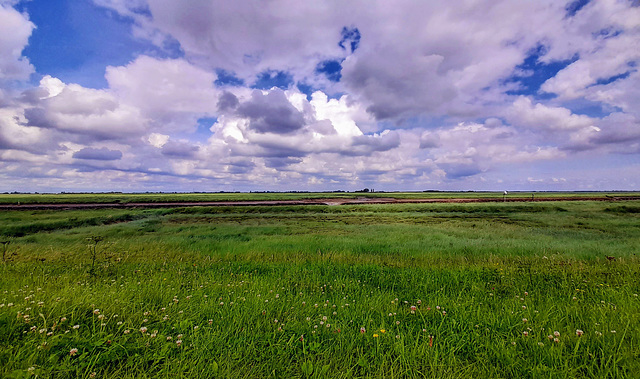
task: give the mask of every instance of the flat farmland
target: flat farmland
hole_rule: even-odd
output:
[[[430,378],[489,377],[512,378],[565,377],[636,377],[640,369],[640,204],[631,194],[593,194],[577,199],[538,202],[503,201],[503,194],[487,193],[493,202],[463,203],[447,202],[421,203],[180,206],[147,209],[125,206],[133,201],[217,201],[209,198],[168,197],[149,199],[112,195],[88,199],[23,197],[4,195],[3,204],[114,202],[126,205],[116,209],[7,209],[0,211],[0,238],[3,260],[0,270],[0,376],[65,378],[212,377],[336,378],[367,377]],[[219,201],[264,200],[337,199],[336,195],[233,194]],[[435,199],[438,194],[395,196],[375,193],[383,198]],[[368,195],[344,194],[350,200]]]

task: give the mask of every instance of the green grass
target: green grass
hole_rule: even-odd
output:
[[[78,193],[56,194],[0,194],[0,204],[14,205],[21,204],[98,203],[114,203],[125,204],[139,202],[206,202],[239,201],[299,200],[308,199],[346,199],[369,198],[422,199],[450,199],[454,198],[475,199],[503,199],[503,192],[450,192],[429,191],[425,192],[376,192],[372,193],[332,192],[315,193],[307,192],[273,193],[266,192],[262,193]],[[570,196],[575,197],[596,197],[600,198],[640,196],[639,192],[511,192],[507,198],[556,197]]]
[[[0,377],[84,377],[121,378],[156,377],[274,377],[281,378],[329,377],[442,378],[489,377],[512,378],[636,377],[640,366],[640,202],[579,202],[546,203],[438,204],[248,207],[206,207],[145,210],[0,211],[0,240],[8,242],[0,275]],[[99,237],[95,267],[89,254],[90,237]]]

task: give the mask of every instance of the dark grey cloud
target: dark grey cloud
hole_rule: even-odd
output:
[[[432,148],[436,148],[440,146],[441,146],[440,138],[437,134],[429,133],[423,133],[420,139],[420,149]]]
[[[388,53],[382,56],[377,52],[370,52],[366,55],[346,60],[342,71],[344,84],[348,89],[361,96],[369,104],[366,110],[379,120],[401,119],[428,112],[437,113],[442,105],[455,99],[458,94],[454,86],[449,82],[444,74],[438,71],[442,62],[442,57],[436,54],[416,58],[405,51],[394,51],[394,47],[387,47]]]
[[[326,119],[324,120],[320,120],[318,121],[312,125],[310,125],[310,130],[320,133],[324,135],[333,135],[337,134],[337,133],[331,121]]]
[[[236,159],[222,164],[227,166],[226,169],[228,173],[233,174],[244,174],[248,173],[254,169],[256,165],[252,160],[248,159],[244,159],[238,160]]]
[[[350,150],[341,152],[344,155],[352,156],[369,155],[374,152],[380,152],[389,150],[398,147],[400,144],[400,139],[398,133],[394,131],[392,131],[378,136],[368,135],[357,136],[353,138],[351,148]]]
[[[111,150],[107,148],[101,148],[99,149],[88,147],[80,150],[74,153],[72,157],[78,159],[96,160],[107,161],[114,160],[118,160],[122,158],[122,152],[118,150]]]
[[[627,125],[618,125],[615,127],[597,134],[597,135],[590,140],[596,144],[625,144],[640,141],[640,122],[636,122],[635,124]]]
[[[8,106],[13,102],[13,98],[11,98],[1,87],[0,89],[0,108],[3,108]]]
[[[250,119],[249,127],[254,130],[260,133],[267,133],[286,134],[294,132],[300,129],[304,126],[305,122],[303,114],[294,107],[288,100],[282,90],[276,89],[265,95],[261,91],[257,90],[253,91],[251,98],[247,101],[239,105],[237,110],[239,115]]]
[[[198,151],[200,147],[184,142],[168,141],[162,148],[161,153],[166,156],[181,158],[192,158]]]
[[[277,157],[273,158],[266,158],[265,161],[265,165],[272,168],[281,169],[285,168],[290,165],[299,163],[303,160],[301,158],[289,157]]]
[[[42,101],[41,99],[48,96],[49,92],[45,89],[41,87],[31,88],[26,90],[22,92],[19,98],[20,101],[28,104],[35,105]]]
[[[6,149],[10,149],[14,148],[14,145],[3,136],[1,132],[0,134],[0,150]]]
[[[483,172],[475,162],[473,163],[453,163],[439,164],[439,167],[443,169],[446,173],[446,177],[449,179],[458,179],[475,175]]]
[[[241,144],[233,146],[231,150],[233,155],[238,156],[254,157],[277,158],[300,157],[306,156],[310,153],[302,150],[279,145],[266,143],[261,143],[263,144],[249,145]]]
[[[220,97],[217,104],[218,109],[220,112],[224,112],[236,109],[239,105],[239,101],[237,97],[233,94],[225,90]]]
[[[32,108],[28,108],[24,110],[24,115],[27,120],[26,126],[31,126],[49,129],[53,129],[57,127],[55,123],[48,118],[47,112],[44,108],[38,107],[34,107]]]

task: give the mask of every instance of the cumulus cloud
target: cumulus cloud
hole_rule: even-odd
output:
[[[533,129],[550,130],[573,130],[592,126],[594,122],[589,116],[572,114],[571,110],[561,107],[553,107],[538,103],[534,105],[531,99],[526,97],[521,96],[514,101],[512,107],[508,110],[506,115],[508,120],[515,125]]]
[[[563,2],[547,1],[518,4],[506,1],[486,4],[432,3],[404,1],[394,3],[359,1],[344,3],[328,3],[315,7],[286,1],[272,1],[267,4],[250,2],[229,3],[212,0],[186,5],[164,0],[148,0],[147,5],[151,17],[135,13],[136,6],[127,7],[126,2],[102,0],[98,2],[136,20],[139,26],[161,32],[176,39],[191,59],[208,67],[232,71],[251,84],[264,72],[282,71],[292,75],[293,79],[318,83],[317,66],[327,62],[342,62],[340,87],[360,96],[369,111],[379,119],[391,119],[409,117],[427,112],[443,112],[459,107],[459,103],[471,102],[477,92],[511,74],[514,66],[522,62],[528,51],[545,38],[551,39],[561,25],[565,12]]]
[[[600,123],[599,133],[594,133],[590,139],[590,143],[599,144],[614,145],[617,150],[621,152],[640,152],[640,121],[635,116],[618,112],[605,117]]]
[[[122,158],[122,152],[118,150],[111,150],[107,148],[99,148],[99,149],[87,147],[73,153],[72,157],[77,159],[92,160],[110,161],[114,160],[118,160]]]
[[[0,80],[26,80],[34,70],[28,59],[22,56],[22,52],[28,43],[28,40],[35,26],[28,18],[25,14],[21,14],[13,8],[11,3],[0,3]]]
[[[40,87],[48,92],[49,96],[39,99],[38,103],[25,109],[26,125],[35,127],[53,129],[63,132],[75,134],[81,137],[99,140],[114,139],[125,139],[133,135],[139,134],[144,131],[146,122],[138,108],[122,103],[117,97],[105,90],[98,90],[86,88],[75,84],[57,86],[52,90],[49,86],[52,78],[45,77],[41,82]]]
[[[438,134],[436,133],[426,131],[421,134],[420,139],[420,147],[421,149],[430,148],[435,148],[440,146],[440,140]]]
[[[284,0],[231,2],[202,0],[186,4],[163,0],[93,0],[133,22],[122,23],[136,39],[145,39],[160,47],[152,58],[149,51],[134,51],[130,63],[105,67],[106,87],[97,89],[66,82],[46,73],[35,87],[26,81],[35,70],[22,53],[35,26],[14,8],[16,1],[0,1],[0,180],[6,187],[26,182],[25,178],[44,177],[54,182],[89,188],[100,176],[125,188],[138,182],[141,188],[238,189],[294,189],[350,189],[383,185],[390,189],[422,189],[426,187],[464,189],[502,186],[505,181],[522,185],[587,184],[561,172],[544,175],[532,169],[547,161],[604,157],[622,167],[629,164],[615,154],[639,154],[640,93],[638,88],[640,55],[639,9],[629,2],[612,0],[592,1],[570,12],[569,1],[544,0],[532,2],[493,1],[463,2],[367,1],[309,3]],[[160,58],[171,43],[179,54],[167,54],[175,59]],[[586,111],[575,104],[593,105]]]
[[[563,33],[559,33],[549,46],[549,50],[544,59],[548,60],[568,58],[575,54],[580,58],[560,71],[557,75],[549,79],[542,85],[541,90],[559,95],[562,98],[569,99],[583,96],[589,87],[603,80],[635,70],[635,66],[640,58],[640,8],[631,6],[631,2],[606,0],[590,2],[575,15],[570,21],[563,24]]]
[[[49,145],[52,138],[51,132],[40,128],[26,125],[26,120],[24,110],[15,108],[5,107],[7,108],[0,108],[0,149],[13,149],[27,151],[32,153],[41,154],[50,149]]]
[[[333,153],[345,156],[368,156],[376,152],[382,152],[397,148],[400,144],[399,136],[395,131],[385,130],[379,133],[364,134],[355,120],[361,121],[366,125],[371,119],[360,106],[350,103],[347,95],[337,99],[330,99],[321,92],[314,93],[309,101],[303,94],[295,90],[284,91],[275,88],[268,91],[255,90],[238,101],[237,108],[221,116],[212,128],[214,136],[210,142],[215,143],[221,138],[230,149],[232,155],[256,156],[272,158],[296,158],[325,153]],[[290,164],[298,161],[282,160],[278,161],[271,159],[269,164],[274,164],[278,167],[284,166],[283,162]]]
[[[219,111],[223,112],[232,111],[236,109],[239,104],[237,97],[233,94],[227,91],[224,91],[218,100],[217,107]]]
[[[640,71],[637,70],[608,83],[591,86],[584,91],[586,99],[605,104],[619,108],[626,113],[633,114],[637,117],[640,117],[640,86],[637,85],[640,83]]]
[[[490,121],[489,125],[476,123],[461,123],[452,127],[444,127],[422,134],[419,140],[420,148],[425,150],[436,166],[449,178],[456,179],[474,175],[497,169],[504,165],[515,165],[562,158],[565,154],[554,146],[537,145],[527,134],[518,133],[512,126],[494,126]]]
[[[182,59],[175,59],[163,60],[140,55],[136,60],[125,66],[113,67],[108,67],[106,71],[106,78],[109,84],[111,93],[119,98],[121,102],[138,110],[145,118],[153,120],[155,130],[192,131],[198,118],[214,114],[218,100],[218,93],[213,84],[217,77],[215,74],[196,67]]]
[[[163,155],[172,157],[183,158],[193,158],[195,154],[200,148],[187,142],[179,141],[170,141],[163,145],[161,150]]]
[[[253,91],[250,99],[244,102],[238,106],[238,115],[249,119],[249,128],[260,133],[271,133],[284,134],[294,132],[302,128],[305,123],[303,114],[294,107],[288,100],[282,90],[275,89],[265,94],[258,90]]]
[[[353,138],[350,150],[343,152],[347,155],[369,155],[375,151],[386,151],[398,147],[400,144],[400,139],[397,132],[387,130],[379,134],[357,136]]]

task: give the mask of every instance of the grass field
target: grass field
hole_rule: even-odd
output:
[[[0,377],[107,378],[168,377],[321,378],[327,377],[444,378],[487,377],[513,378],[638,377],[640,366],[640,201],[608,202],[575,201],[547,203],[429,204],[241,207],[39,211],[0,211],[0,238],[3,255],[0,278]]]
[[[366,193],[358,192],[324,192],[320,193],[302,192],[278,193],[268,192],[252,193],[99,193],[37,194],[0,194],[0,204],[17,204],[96,203],[119,203],[124,204],[138,202],[177,202],[252,201],[287,200],[324,199],[388,198],[405,199],[451,199],[455,198],[476,199],[503,199],[503,192],[449,192],[433,191],[431,192],[370,192]],[[533,194],[537,197],[561,197],[565,196],[584,197],[595,197],[604,198],[608,196],[622,197],[635,196],[640,196],[640,192],[511,192],[509,197],[531,198]]]

